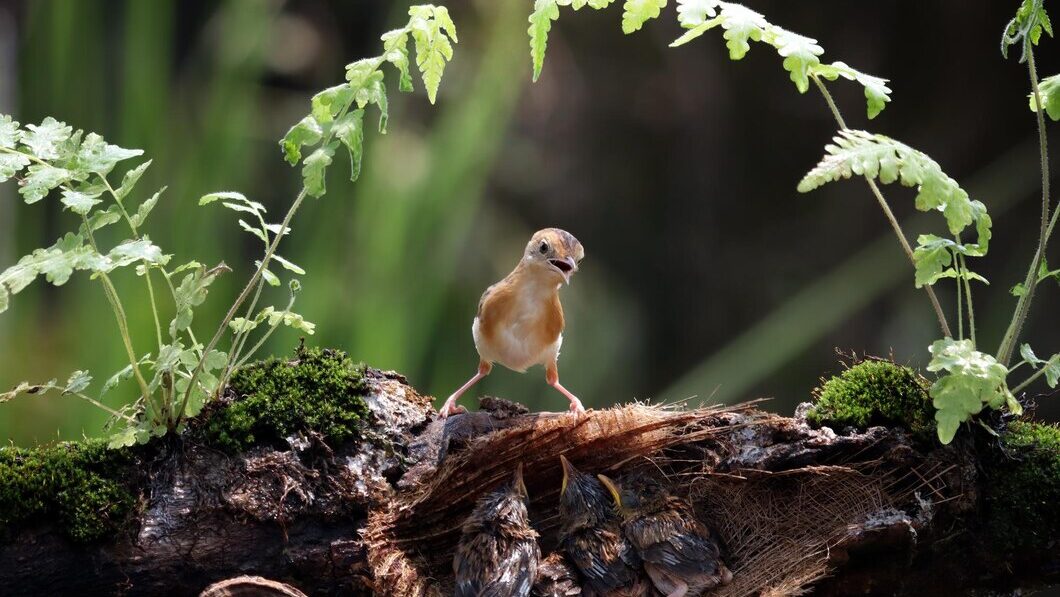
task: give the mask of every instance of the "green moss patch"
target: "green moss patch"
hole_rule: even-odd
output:
[[[122,527],[136,508],[138,500],[132,488],[136,475],[131,474],[134,460],[129,451],[107,449],[105,440],[87,440],[28,449],[9,447],[0,448],[0,536],[7,537],[19,527],[35,521],[51,521],[74,542],[87,543],[113,535]]]
[[[826,425],[837,429],[849,426],[861,429],[876,425],[895,426],[904,426],[916,435],[930,434],[934,431],[933,410],[929,397],[927,381],[913,369],[883,360],[866,360],[854,365],[842,373],[824,382],[815,392],[816,402],[807,415],[807,420],[817,426]]]
[[[203,429],[207,443],[232,452],[244,450],[255,444],[283,445],[286,437],[297,432],[318,432],[330,443],[339,444],[360,437],[368,416],[368,409],[363,398],[366,390],[361,369],[343,352],[330,349],[300,349],[295,359],[269,359],[243,368],[236,372],[229,384],[236,399],[207,414]]]
[[[1011,424],[1001,438],[1004,451],[994,448],[993,455],[984,461],[985,484],[986,524],[994,543],[1003,549],[1010,550],[1029,547],[1035,549],[1043,548],[1060,539],[1060,510],[1056,509],[1060,501],[1060,428],[1044,424],[1018,421]]]

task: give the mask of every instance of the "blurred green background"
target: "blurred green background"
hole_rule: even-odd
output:
[[[680,50],[665,47],[679,34],[672,6],[636,36],[621,35],[620,10],[565,12],[551,34],[544,75],[531,86],[526,31],[530,0],[459,0],[449,3],[461,38],[434,108],[418,93],[392,98],[389,135],[369,134],[362,180],[349,184],[344,162],[332,169],[327,197],[303,207],[281,252],[309,270],[297,309],[318,326],[312,344],[340,347],[373,366],[401,371],[422,391],[443,398],[474,372],[477,361],[469,329],[480,292],[513,268],[530,233],[544,226],[564,227],[583,241],[587,255],[579,275],[562,293],[568,321],[560,378],[591,407],[638,399],[733,402],[766,395],[781,413],[808,397],[819,377],[842,369],[835,350],[882,355],[921,367],[937,331],[926,297],[913,288],[911,271],[865,185],[854,181],[799,196],[794,184],[818,159],[835,126],[820,96],[796,93],[772,48],[756,45],[744,61],[732,64],[716,31]],[[311,93],[342,80],[344,63],[378,52],[378,35],[404,22],[408,3],[364,0],[29,0],[0,3],[0,111],[26,123],[51,115],[123,146],[143,148],[154,164],[140,184],[143,193],[169,185],[147,231],[169,254],[233,267],[197,315],[196,329],[211,330],[249,273],[258,245],[221,211],[196,207],[200,194],[236,190],[266,204],[277,219],[298,190],[299,175],[283,163],[275,141],[306,111]],[[889,134],[929,153],[995,215],[994,245],[981,271],[994,283],[976,294],[981,345],[993,351],[1015,303],[1006,290],[1022,277],[1036,241],[1039,175],[1025,69],[997,53],[997,37],[1017,3],[877,2],[750,0],[770,21],[818,39],[830,58],[893,80],[894,102],[875,122],[866,124],[860,88],[841,82],[831,86],[853,127]],[[123,353],[99,284],[79,275],[61,289],[35,283],[0,318],[0,388],[89,368],[99,382],[123,365]],[[70,398],[27,398],[0,407],[0,435],[20,444],[100,434],[104,415]],[[10,183],[0,188],[0,269],[74,225],[55,201],[25,206]],[[545,385],[541,369],[522,376],[499,368],[471,394],[495,393],[541,409],[565,409],[565,399]],[[1058,351],[1057,287],[1038,293],[1027,334],[1040,354]],[[910,235],[938,230],[942,218],[917,215],[909,189],[889,188],[887,194]],[[150,349],[150,314],[131,273],[122,278],[140,353]],[[1046,39],[1038,56],[1043,76],[1060,70],[1056,42]],[[295,332],[275,333],[265,352],[288,355],[299,342]],[[112,405],[131,400],[131,386],[107,399]],[[952,310],[954,293],[942,282],[941,297]],[[1039,412],[1056,416],[1047,398]]]

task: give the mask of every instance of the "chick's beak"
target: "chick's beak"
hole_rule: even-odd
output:
[[[611,494],[617,507],[620,508],[622,507],[620,492],[614,481],[602,474],[598,474],[597,477],[608,490]]]
[[[561,259],[557,258],[549,259],[549,264],[558,271],[563,276],[565,283],[569,284],[573,273],[578,270],[577,262],[571,257],[568,256]]]
[[[568,486],[569,477],[573,475],[576,471],[569,461],[561,454],[560,457],[563,473],[563,479],[562,479],[560,495],[562,496],[565,492]]]
[[[515,472],[513,484],[514,483],[515,490],[524,497],[528,497],[528,492],[524,481],[523,472],[523,464],[519,463]]]

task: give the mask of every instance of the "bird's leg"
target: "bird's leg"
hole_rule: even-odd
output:
[[[546,366],[546,379],[547,383],[562,393],[570,402],[569,410],[574,413],[584,413],[585,409],[579,399],[559,383],[558,367],[555,360]]]
[[[462,412],[461,407],[456,406],[456,402],[459,397],[483,378],[489,374],[492,368],[491,363],[484,361],[480,361],[477,373],[449,397],[441,408],[439,412],[441,418],[446,418],[452,414],[459,414]]]

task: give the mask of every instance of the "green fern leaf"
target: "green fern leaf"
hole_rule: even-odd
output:
[[[453,53],[452,42],[456,41],[455,30],[447,11],[430,5],[412,6],[408,11],[412,18],[409,25],[416,49],[416,61],[430,102],[435,104],[437,91],[447,62],[452,59]],[[452,35],[452,41],[447,35]]]
[[[1039,83],[1039,93],[1041,97],[1041,101],[1049,117],[1055,121],[1060,121],[1060,74],[1045,78]],[[1030,109],[1036,113],[1037,107],[1034,94],[1032,92],[1029,96],[1029,101]]]
[[[0,114],[0,148],[9,149],[15,148],[23,132],[19,129],[19,122],[13,120],[11,116]]]
[[[350,154],[351,162],[351,181],[356,181],[360,174],[363,151],[363,110],[359,109],[348,113],[340,120],[336,122],[333,131],[335,135],[345,146]]]
[[[810,69],[820,64],[819,56],[823,53],[823,48],[817,44],[816,40],[775,27],[771,28],[773,44],[782,58],[784,68],[790,72],[790,77],[800,93],[805,93],[809,88],[809,81],[808,77]]]
[[[291,128],[280,142],[285,158],[292,166],[298,164],[302,157],[301,148],[306,145],[312,146],[321,140],[323,133],[322,127],[313,116],[306,116]]]
[[[844,63],[838,61],[831,64],[818,64],[808,69],[811,74],[833,81],[841,77],[848,80],[855,81],[863,86],[867,104],[867,114],[869,119],[875,118],[886,107],[886,103],[890,101],[891,90],[887,86],[887,80],[860,72]]]
[[[954,180],[944,173],[939,165],[927,155],[888,137],[855,130],[843,130],[833,139],[834,143],[826,146],[826,156],[798,184],[798,192],[808,192],[824,184],[856,175],[874,178],[885,184],[899,181],[905,186],[917,186],[916,207],[922,211],[937,210],[943,212],[952,235],[959,235],[962,230],[986,213],[981,203],[971,201],[968,195]]]
[[[762,41],[763,35],[769,24],[761,14],[738,4],[720,3],[721,11],[717,18],[725,31],[723,35],[732,60],[741,60],[750,49],[749,40]]]
[[[622,25],[622,29],[625,34],[629,34],[641,29],[644,23],[659,16],[662,8],[666,6],[668,0],[626,0],[623,7]]]
[[[1023,0],[1014,18],[1007,24],[1003,33],[1000,49],[1003,57],[1007,58],[1009,46],[1019,44],[1021,50],[1019,63],[1026,62],[1033,46],[1038,44],[1043,31],[1052,37],[1053,33],[1050,19],[1043,6],[1043,0]]]
[[[316,197],[322,196],[326,193],[325,178],[326,169],[332,162],[332,158],[338,143],[334,142],[317,149],[304,160],[302,173],[306,192],[309,196]]]
[[[678,5],[677,10],[679,23],[686,28],[694,28],[706,22],[708,18],[712,18],[716,16],[717,12],[718,0],[677,0]]]
[[[391,63],[399,71],[399,92],[410,92],[414,89],[410,69],[410,62],[407,45],[408,33],[404,28],[385,33],[381,38],[384,43],[384,59]]]
[[[530,39],[530,51],[533,67],[533,81],[537,81],[542,70],[547,46],[548,35],[553,21],[557,20],[559,16],[559,11],[557,0],[535,0],[534,10],[529,17],[530,26],[528,32]]]

